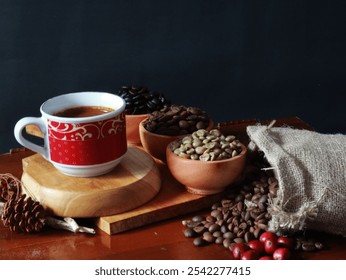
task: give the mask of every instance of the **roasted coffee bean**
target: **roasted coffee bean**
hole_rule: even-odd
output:
[[[226,224],[220,227],[220,231],[224,234],[224,233],[228,232],[227,224],[228,226],[227,222]]]
[[[261,219],[260,219],[256,222],[259,224],[267,224],[268,220],[267,222],[267,219],[263,218]],[[259,217],[258,215],[257,218]]]
[[[244,239],[242,238],[238,238],[240,237],[236,238],[233,240],[235,243],[245,243]]]
[[[238,203],[236,202],[243,201],[244,200],[244,196],[242,195],[237,195],[235,198],[235,202]]]
[[[314,251],[318,248],[316,248],[314,243],[306,242],[304,243],[302,243],[301,247],[303,251],[310,252]]]
[[[240,200],[237,204],[237,209],[240,213],[242,211],[243,207],[243,202],[241,201]]]
[[[239,231],[237,233],[237,237],[240,238],[244,238],[246,231],[247,230],[239,229]]]
[[[322,250],[324,247],[324,245],[320,242],[315,242],[314,246],[315,244],[315,246],[318,250]]]
[[[254,235],[249,231],[245,233],[244,238],[245,242],[247,243],[252,240],[255,239]]]
[[[205,219],[201,216],[194,216],[192,219],[193,222],[200,222],[204,220]]]
[[[208,232],[204,232],[203,235],[203,239],[208,242],[210,243],[214,242],[216,238],[211,234],[213,233],[206,231]]]
[[[239,227],[238,226],[234,226],[233,228],[233,232],[234,234],[238,234],[239,230]]]
[[[233,205],[233,201],[228,199],[224,200],[222,200],[221,203],[222,207],[231,207]]]
[[[196,232],[196,233],[200,235],[201,234],[203,234],[206,230],[207,232],[207,228],[204,226],[197,226],[192,229]]]
[[[201,224],[199,223],[201,222],[194,222],[191,220],[185,220],[185,222],[183,224],[189,228],[193,228]]]
[[[258,226],[257,224],[258,228],[264,231],[268,231],[268,225],[264,224],[258,224]]]
[[[241,224],[240,222],[239,228],[242,230],[246,230],[248,228],[248,224],[244,222],[242,222]]]
[[[207,243],[206,242],[203,238],[200,237],[198,237],[193,240],[193,244],[198,247],[203,246]]]
[[[234,217],[233,216],[229,217],[226,221],[227,226],[228,225],[233,223]]]
[[[235,217],[239,217],[241,214],[241,212],[237,210],[233,210],[232,213],[233,216]]]
[[[222,205],[219,203],[214,203],[211,208],[211,210],[214,210],[220,207]]]
[[[258,228],[254,230],[253,234],[255,238],[255,239],[259,239],[260,236],[263,232],[263,230],[259,228]]]
[[[228,239],[232,239],[236,236],[235,235],[233,232],[227,231],[229,232],[225,232],[223,235],[223,238]]]
[[[230,248],[229,247],[231,244],[231,239],[229,238],[224,238],[223,242],[223,246],[226,248]]]
[[[222,219],[220,219],[218,220],[214,223],[220,226],[220,227],[224,225],[225,223],[226,225],[226,221]]]
[[[216,221],[216,218],[210,215],[209,215],[204,219],[208,222],[211,222],[212,223]]]
[[[204,224],[204,227],[208,229],[210,226],[214,224],[215,223],[207,222]]]
[[[208,228],[209,232],[214,233],[212,232],[219,231],[220,230],[220,226],[217,224],[213,224]]]
[[[224,209],[226,210],[223,210],[223,220],[227,221],[231,215],[231,214],[228,209]]]
[[[294,250],[298,250],[297,251],[302,249],[302,244],[301,240],[297,239],[296,240],[294,247]]]
[[[239,219],[240,218],[235,216],[232,221],[233,225],[235,226],[239,226],[240,223]]]
[[[251,199],[253,201],[258,201],[262,196],[262,194],[260,193],[256,193],[258,194],[253,195]]]
[[[222,235],[224,234],[220,231],[216,231],[212,233],[213,236],[217,238],[218,237],[224,236]]]
[[[267,202],[268,196],[266,194],[262,195],[259,199],[258,202],[263,204]]]
[[[216,237],[215,242],[214,240],[215,244],[223,244],[223,239],[224,241],[223,237],[219,236],[221,237]]]
[[[221,212],[223,211],[216,209],[214,210],[210,213],[211,216],[215,218],[223,213]]]
[[[258,202],[257,205],[259,209],[264,211],[266,208],[266,206],[262,203]]]
[[[184,230],[184,236],[189,238],[194,237],[196,236],[196,232],[192,229],[190,228],[188,228]]]
[[[256,219],[258,215],[259,214],[254,211],[250,211],[250,217],[255,220],[256,220]]]

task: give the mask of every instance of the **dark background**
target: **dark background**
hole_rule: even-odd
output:
[[[112,0],[36,1],[0,0],[0,152],[6,152],[11,148],[20,146],[14,139],[13,128],[17,120],[25,116],[39,116],[39,107],[46,99],[62,93],[90,90],[117,92],[122,85],[143,85],[162,92],[174,103],[200,107],[208,112],[215,122],[253,118],[264,119],[298,116],[319,131],[325,133],[346,133],[345,114],[346,87],[345,83],[346,43],[346,1],[304,1],[300,0],[274,1],[223,1],[219,0],[199,1]]]

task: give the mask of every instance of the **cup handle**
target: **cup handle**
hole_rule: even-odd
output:
[[[17,141],[23,146],[29,149],[42,155],[45,159],[49,160],[48,153],[46,142],[46,129],[45,122],[42,118],[30,117],[26,117],[21,119],[16,123],[14,130],[14,135]],[[44,135],[44,145],[43,147],[33,143],[25,138],[24,139],[23,133],[23,129],[30,124],[37,125]]]

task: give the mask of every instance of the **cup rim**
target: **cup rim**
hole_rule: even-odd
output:
[[[123,98],[115,94],[107,92],[91,91],[82,91],[80,92],[75,92],[58,95],[48,99],[40,106],[40,111],[43,117],[50,120],[54,121],[71,123],[75,123],[92,122],[112,118],[124,112],[126,104]],[[100,115],[84,117],[73,118],[63,117],[52,115],[56,112],[69,108],[79,106],[103,106],[112,108],[115,111],[108,112]],[[102,95],[105,103],[104,105],[92,103],[89,104],[86,98],[91,96],[101,98]],[[67,100],[75,102],[69,106],[65,104]],[[113,105],[114,104],[108,101],[112,99],[117,106]]]

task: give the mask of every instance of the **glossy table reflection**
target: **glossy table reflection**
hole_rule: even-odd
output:
[[[181,224],[181,220],[191,218],[195,213],[179,217],[111,236],[94,226],[92,220],[84,219],[77,220],[81,225],[94,227],[97,235],[90,235],[82,233],[74,233],[45,227],[42,232],[33,234],[13,233],[0,222],[0,259],[53,259],[66,260],[73,259],[77,260],[86,259],[122,259],[126,260],[145,259],[165,259],[169,260],[182,259],[232,259],[229,251],[221,246],[215,244],[199,248],[194,246],[191,239],[186,238],[182,233],[185,227]],[[318,238],[324,242],[327,247],[324,251],[300,254],[295,258],[302,259],[346,259],[346,239],[325,234],[317,234]],[[31,151],[16,151],[16,152],[0,155],[0,173],[11,173],[20,178],[22,169],[21,162],[22,158],[31,155]],[[208,214],[208,208],[204,211],[200,211],[199,214]]]

